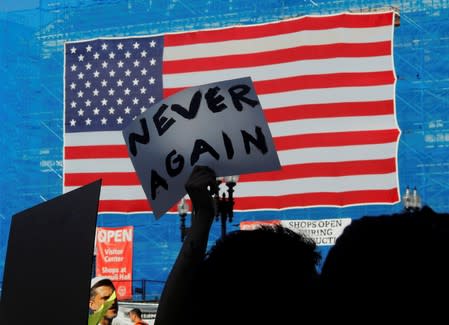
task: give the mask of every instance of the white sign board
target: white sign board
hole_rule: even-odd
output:
[[[129,155],[155,215],[159,217],[186,194],[184,185],[195,165],[206,165],[213,169],[218,176],[224,176],[280,169],[280,164],[274,144],[258,98],[255,92],[251,79],[248,77],[198,86],[189,88],[167,98],[153,106],[146,112],[135,119],[123,132]]]
[[[352,222],[352,218],[336,218],[334,219],[308,220],[282,220],[281,225],[292,230],[299,232],[314,240],[318,246],[330,246],[334,245],[336,240],[342,233],[345,228]]]
[[[315,243],[319,246],[330,246],[334,245],[336,240],[343,232],[346,227],[352,222],[352,218],[331,218],[333,219],[310,220],[306,219],[290,220],[280,220],[258,221],[246,221],[240,223],[240,230],[253,230],[261,226],[270,226],[281,225],[286,228],[302,234],[314,240]]]

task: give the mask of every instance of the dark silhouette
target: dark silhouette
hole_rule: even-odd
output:
[[[208,240],[210,228],[214,219],[215,211],[214,202],[208,188],[215,193],[216,189],[215,173],[210,168],[196,166],[193,170],[186,184],[186,189],[192,202],[192,215],[191,226],[176,260],[169,275],[160,299],[155,322],[156,325],[171,325],[188,324],[191,318],[192,308],[192,296],[195,289],[194,280],[199,267],[205,256]]]
[[[315,243],[301,235],[281,227],[265,227],[251,231],[238,231],[230,233],[218,241],[206,256],[207,239],[215,213],[212,194],[216,189],[215,174],[210,168],[196,166],[185,187],[192,201],[193,207],[192,225],[168,279],[161,298],[156,318],[156,325],[193,324],[197,325],[242,324],[296,324],[299,317],[302,321],[309,316],[314,318],[318,280],[317,266],[320,256],[317,252]]]
[[[313,241],[293,231],[279,226],[265,226],[251,231],[235,231],[218,240],[207,255],[203,262],[196,278],[196,290],[194,294],[193,319],[193,324],[287,324],[296,323],[300,312],[302,320],[313,317],[313,310],[317,306],[318,280],[317,265],[321,257],[316,251],[316,246]]]
[[[322,269],[321,278],[326,292],[324,296],[328,297],[329,311],[335,321],[335,315],[340,315],[345,321],[353,317],[360,320],[356,315],[362,314],[371,318],[399,317],[403,320],[408,317],[423,316],[428,318],[444,310],[436,307],[441,296],[447,295],[449,270],[446,262],[449,251],[449,215],[436,213],[427,206],[420,210],[386,216],[364,217],[351,223],[344,231],[329,252]]]

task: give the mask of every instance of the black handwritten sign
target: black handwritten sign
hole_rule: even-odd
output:
[[[195,165],[208,165],[220,176],[266,171],[280,169],[280,164],[274,144],[258,98],[255,92],[251,79],[247,77],[193,87],[182,91],[154,105],[146,112],[135,119],[123,132],[129,154],[142,186],[156,216],[159,217],[185,195],[184,185]]]

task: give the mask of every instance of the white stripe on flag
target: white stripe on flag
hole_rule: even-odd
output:
[[[116,172],[135,172],[134,168],[130,159],[128,158],[104,159],[97,159],[75,159],[65,160],[66,167],[67,173],[98,173],[105,172],[103,173]]]
[[[349,146],[327,147],[306,148],[302,149],[278,151],[280,161],[282,166],[310,163],[325,162],[340,162],[349,161],[370,160],[375,160],[392,158],[396,156],[397,143],[386,143],[384,144],[363,145]]]
[[[121,131],[103,131],[99,132],[88,132],[66,133],[65,136],[65,146],[69,147],[74,146],[81,146],[104,145],[115,145],[120,144],[125,145],[125,141]]]
[[[270,123],[269,126],[273,137],[307,134],[338,132],[364,131],[388,129],[396,129],[396,124],[392,115],[380,115],[378,116],[346,117],[331,118],[309,119],[294,120],[283,122]]]
[[[164,48],[164,61],[168,61],[195,58],[220,56],[247,53],[247,54],[290,48],[297,46],[309,45],[320,45],[340,43],[366,43],[388,41],[391,39],[391,26],[382,26],[384,27],[362,28],[341,28],[313,31],[303,31],[273,36],[250,39],[226,41],[210,43],[173,46]]]
[[[346,87],[322,89],[302,90],[292,91],[266,95],[260,95],[259,98],[261,104],[264,109],[267,109],[281,107],[286,107],[296,105],[321,104],[326,103],[336,103],[370,101],[379,101],[392,99],[394,87],[394,85],[386,85],[384,86],[352,87]]]
[[[294,179],[277,181],[243,182],[239,182],[235,189],[235,197],[274,196],[288,195],[292,193],[298,193],[333,192],[339,192],[363,190],[382,190],[391,189],[396,187],[396,178],[395,173],[380,175],[363,175],[336,177],[321,177]],[[114,200],[118,196],[124,200],[133,200],[146,199],[143,189],[139,184],[134,186],[102,186],[100,200]],[[65,191],[71,191],[77,187],[66,187]]]

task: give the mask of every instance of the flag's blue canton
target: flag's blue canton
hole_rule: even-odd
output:
[[[134,118],[162,99],[162,63],[163,37],[147,37],[145,38],[135,38],[104,40],[101,39],[77,43],[67,43],[65,49],[66,60],[65,73],[65,105],[66,109],[65,118],[66,132],[100,131],[121,130]]]

